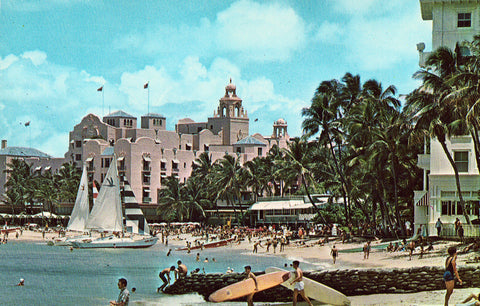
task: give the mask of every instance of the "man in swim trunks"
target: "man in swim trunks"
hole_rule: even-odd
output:
[[[178,267],[175,271],[175,280],[186,277],[188,271],[186,266],[179,260],[177,261]]]
[[[165,287],[169,284],[171,279],[170,276],[170,271],[175,271],[175,266],[171,266],[170,268],[166,268],[159,273],[159,276],[160,278],[163,282],[162,286],[160,286],[157,290],[157,292],[163,291]],[[164,276],[166,275],[167,277]]]
[[[298,293],[299,294],[300,294],[305,301],[311,306],[313,306],[309,299],[305,294],[304,289],[303,275],[303,271],[299,268],[299,261],[295,260],[294,262],[293,260],[293,267],[295,270],[295,279],[289,283],[291,284],[291,285],[295,283],[294,287],[293,300],[293,306],[296,306]]]
[[[337,250],[335,245],[334,244],[331,250],[331,255],[333,259],[333,264],[337,263],[336,262],[336,258],[338,257],[338,248]]]
[[[246,279],[251,278],[252,278],[255,284],[255,291],[247,296],[247,305],[249,306],[253,306],[253,296],[258,290],[258,285],[256,277],[251,271],[251,266],[246,266],[244,267],[246,275]]]

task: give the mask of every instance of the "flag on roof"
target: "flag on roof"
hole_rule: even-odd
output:
[[[31,121],[29,121],[24,124],[26,127],[29,126]]]
[[[145,85],[144,83],[144,89],[147,89],[149,84],[149,83],[148,81]]]
[[[103,86],[101,86],[101,87],[96,90],[98,91],[103,91]]]

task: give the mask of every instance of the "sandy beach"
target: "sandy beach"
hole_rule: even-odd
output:
[[[334,243],[339,250],[359,247],[363,246],[363,242],[349,243],[344,244],[333,241],[323,246],[308,241],[303,245],[299,245],[294,242],[287,246],[283,252],[279,252],[279,246],[274,255],[272,246],[268,253],[265,248],[258,248],[258,256],[276,256],[284,258],[286,263],[296,259],[318,265],[320,269],[375,268],[403,268],[423,266],[438,266],[443,267],[446,256],[446,250],[449,246],[456,245],[458,249],[464,248],[457,242],[443,242],[434,244],[434,251],[424,254],[423,259],[419,259],[419,253],[415,253],[410,262],[408,252],[398,252],[390,253],[382,249],[372,248],[369,259],[363,259],[363,252],[349,253],[340,253],[335,266],[329,253]],[[445,290],[405,294],[380,294],[357,296],[351,296],[352,305],[443,305]],[[39,243],[45,242],[59,236],[57,232],[47,232],[44,239],[41,231],[24,230],[21,236],[15,239],[15,233],[9,233],[9,241],[17,241]],[[468,288],[468,284],[464,284],[461,288],[456,288],[450,300],[450,306],[460,302],[471,293],[480,291],[478,288]],[[243,241],[225,247],[230,251],[234,250],[246,254],[252,254],[254,238],[251,243]],[[192,241],[196,239],[189,234],[183,234],[178,236],[170,236],[169,243],[172,247],[184,247],[186,240]],[[458,254],[458,268],[467,265],[466,261],[476,253]],[[372,247],[377,243],[373,242]]]

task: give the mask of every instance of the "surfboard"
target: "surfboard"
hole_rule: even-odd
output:
[[[325,304],[336,305],[350,305],[350,300],[342,293],[334,289],[313,280],[303,276],[304,288],[306,296],[315,300],[321,302]],[[294,284],[292,285],[289,283],[295,279],[295,272],[290,272],[290,277],[287,281],[282,283],[281,285],[291,290],[295,289],[294,288]],[[266,268],[266,273],[281,272],[289,272],[280,268],[272,267]]]
[[[249,295],[255,291],[255,283],[253,279],[249,278],[230,285],[220,289],[212,293],[209,297],[209,301],[214,302],[222,302],[235,299]],[[290,277],[290,273],[287,271],[274,271],[273,273],[269,273],[261,275],[256,277],[258,289],[258,292],[277,286],[286,281]]]

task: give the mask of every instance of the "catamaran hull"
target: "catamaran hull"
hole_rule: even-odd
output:
[[[83,248],[81,249],[88,248],[146,248],[154,245],[158,240],[157,236],[151,238],[147,238],[139,240],[135,240],[128,238],[122,238],[107,240],[104,239],[94,240],[90,242],[72,242],[73,248]]]

